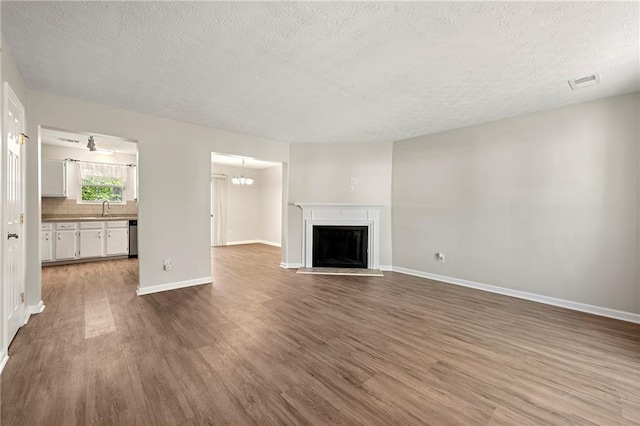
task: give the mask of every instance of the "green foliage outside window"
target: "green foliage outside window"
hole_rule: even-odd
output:
[[[94,177],[92,178],[82,178],[82,201],[97,201],[122,202],[123,190],[122,180],[115,178]]]

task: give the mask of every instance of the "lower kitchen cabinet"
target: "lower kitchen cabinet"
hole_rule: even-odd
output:
[[[41,231],[40,251],[41,253],[41,261],[46,262],[52,260],[53,256],[53,244],[52,233],[49,229],[45,231]]]
[[[124,255],[128,254],[129,246],[128,248],[129,241],[127,228],[116,228],[114,229],[107,229],[106,253],[108,256],[113,255]]]
[[[67,260],[76,259],[78,256],[78,250],[77,231],[73,230],[56,230],[55,249],[55,259],[51,260]]]
[[[101,229],[80,230],[80,258],[100,257],[104,256],[104,244],[103,237],[104,231]]]
[[[118,256],[129,255],[128,221],[90,221],[90,222],[78,222],[42,223],[41,234],[41,259],[43,263],[84,259],[93,259],[97,260],[111,256]]]

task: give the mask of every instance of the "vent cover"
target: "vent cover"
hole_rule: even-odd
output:
[[[568,82],[572,90],[574,90],[586,87],[597,85],[601,83],[599,72],[595,74],[570,80]]]
[[[57,139],[63,142],[75,144],[79,144],[81,142],[78,140],[63,138],[59,138]]]

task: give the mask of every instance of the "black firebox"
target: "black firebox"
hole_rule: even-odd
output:
[[[368,226],[313,226],[313,267],[363,268],[367,268],[368,252]]]

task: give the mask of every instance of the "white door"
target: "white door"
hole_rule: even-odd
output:
[[[4,126],[5,144],[6,148],[5,157],[6,189],[4,194],[6,235],[4,236],[5,246],[5,252],[3,268],[5,287],[4,291],[7,325],[7,343],[11,342],[18,330],[24,323],[25,303],[24,299],[25,285],[25,277],[23,243],[24,239],[23,228],[24,199],[22,175],[24,131],[24,109],[15,94],[6,82],[4,89],[4,105],[5,109]]]
[[[80,230],[80,258],[100,257],[103,256],[103,249],[104,245],[103,240],[103,230],[92,229],[90,230]]]
[[[227,220],[226,216],[227,194],[227,180],[226,176],[215,176],[212,178],[211,189],[212,196],[211,201],[211,246],[226,246],[226,226]]]

